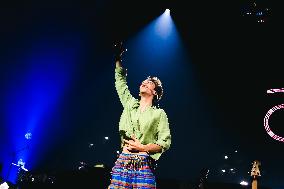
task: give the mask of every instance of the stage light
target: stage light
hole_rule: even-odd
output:
[[[21,159],[19,159],[17,165],[21,167],[24,167],[25,166],[25,162]]]
[[[100,168],[105,168],[105,165],[103,164],[97,164],[93,167]]]
[[[79,162],[78,170],[85,170],[87,166],[87,163],[83,162],[82,160],[81,162]]]
[[[0,185],[0,189],[8,189],[9,187],[7,183],[5,182]]]
[[[240,184],[240,185],[247,186],[248,184],[249,183],[245,181],[241,181]]]
[[[224,173],[227,171],[223,169],[224,170],[220,170]]]
[[[251,3],[247,3],[242,6],[242,15],[248,18],[249,18],[250,21],[253,21],[261,23],[265,22],[270,19],[271,13],[270,9],[265,6],[267,6],[266,3],[262,3],[259,5],[256,4],[256,2],[249,2]]]
[[[166,14],[170,14],[170,9],[166,9],[165,12]]]
[[[28,140],[30,140],[32,136],[33,135],[29,132],[25,134],[25,138]]]
[[[236,168],[231,168],[230,170],[232,174],[235,174],[236,172]]]
[[[145,68],[150,68],[153,70],[161,70],[157,67],[162,66],[164,70],[168,69],[167,66],[176,65],[172,62],[180,62],[183,52],[185,56],[186,54],[183,48],[179,34],[175,26],[174,21],[171,16],[171,10],[166,7],[160,11],[162,14],[155,19],[145,27],[135,36],[127,42],[128,48],[133,49],[129,53],[127,57],[127,61],[136,62],[135,66],[140,65]],[[141,57],[137,61],[135,57]],[[139,62],[144,62],[144,64],[142,63]],[[129,69],[132,67],[128,67]],[[180,60],[173,60],[178,59]]]
[[[223,158],[228,159],[228,156],[224,155],[226,156]]]
[[[29,170],[25,168],[25,162],[21,159],[19,159],[17,163],[17,164],[12,163],[12,164],[21,168],[22,170],[27,171]]]
[[[26,171],[27,169],[11,164],[13,163],[17,164],[19,158],[26,162],[26,167],[30,170],[39,163],[56,143],[56,140],[61,140],[63,135],[52,136],[52,140],[45,140],[47,136],[55,130],[58,132],[57,128],[62,128],[56,124],[50,124],[52,119],[53,111],[58,109],[57,104],[64,95],[67,88],[71,85],[74,72],[77,66],[76,51],[80,45],[76,42],[71,48],[71,40],[69,46],[62,45],[58,45],[62,43],[52,36],[52,41],[50,37],[37,39],[33,42],[34,46],[24,53],[15,60],[21,62],[25,69],[11,67],[11,69],[5,81],[5,85],[10,86],[18,86],[16,87],[8,87],[6,93],[4,94],[5,102],[3,106],[5,110],[5,129],[9,135],[7,138],[7,146],[4,150],[12,153],[0,155],[3,162],[3,170],[1,174],[8,183],[16,184],[18,175],[18,169],[20,168]],[[32,146],[32,148],[27,147]]]
[[[104,136],[105,140],[109,140],[109,137],[105,137]]]

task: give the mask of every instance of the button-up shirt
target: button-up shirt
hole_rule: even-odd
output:
[[[119,123],[119,131],[121,139],[121,146],[123,149],[123,139],[128,139],[134,135],[140,142],[140,143],[145,145],[151,143],[156,144],[162,147],[162,152],[152,153],[149,154],[153,159],[158,160],[163,152],[169,149],[171,142],[171,135],[167,115],[163,109],[153,106],[149,106],[142,112],[139,108],[140,104],[139,100],[133,97],[130,92],[128,88],[126,78],[127,74],[125,69],[121,67],[115,67],[115,87],[123,107],[123,111]]]

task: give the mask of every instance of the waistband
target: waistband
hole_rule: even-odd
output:
[[[147,154],[137,154],[125,153],[123,152],[119,155],[128,156],[138,156],[147,157],[151,157]]]
[[[120,166],[121,167],[124,169],[140,170],[144,169],[148,167],[153,170],[157,167],[156,162],[147,154],[134,154],[126,153],[122,152],[119,156],[117,162]]]

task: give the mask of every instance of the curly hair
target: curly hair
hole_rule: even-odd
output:
[[[157,93],[156,97],[153,99],[155,103],[156,103],[161,100],[161,99],[163,95],[164,90],[163,92],[163,90],[162,83],[158,77],[148,76],[147,79],[148,80],[152,81],[155,85],[155,89],[154,89]]]

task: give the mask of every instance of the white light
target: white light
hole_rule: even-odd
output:
[[[228,156],[225,156],[225,159],[228,159]]]
[[[241,185],[247,186],[248,184],[249,183],[245,181],[241,181],[240,184]]]
[[[19,159],[17,165],[21,167],[24,167],[25,166],[25,162],[21,159]]]
[[[93,167],[100,168],[105,168],[104,164],[97,164]]]
[[[233,171],[235,169],[232,168],[229,170]]]
[[[110,137],[105,137],[105,140],[108,140],[109,138]]]
[[[226,172],[223,168],[222,172]]]
[[[27,171],[29,170],[24,167],[21,167],[21,169],[25,170],[23,171]]]
[[[236,153],[239,151],[235,150]]]
[[[5,182],[0,185],[0,189],[8,189],[9,187],[7,183]]]
[[[32,137],[32,133],[29,133],[29,132],[25,134],[25,138],[28,140],[30,140]]]
[[[165,13],[170,14],[170,10],[168,8],[167,10],[166,8]]]
[[[118,154],[121,152],[117,151],[117,155]]]

